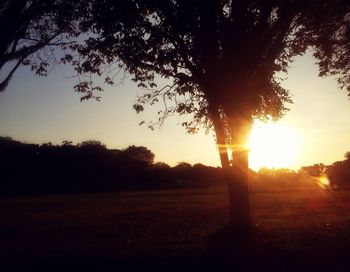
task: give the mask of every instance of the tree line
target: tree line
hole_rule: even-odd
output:
[[[328,177],[331,187],[335,188],[350,185],[350,152],[345,152],[345,159],[340,161],[335,162],[330,165],[326,165],[322,163],[319,163],[308,166],[305,166],[301,168],[302,171],[307,173],[312,176],[318,176],[325,175]]]
[[[163,162],[154,162],[155,154],[146,147],[132,145],[123,149],[108,149],[102,142],[95,140],[88,140],[74,145],[71,141],[64,141],[59,145],[54,145],[50,143],[38,144],[23,143],[8,137],[0,137],[0,195],[23,194],[68,193],[76,193],[121,190],[149,190],[183,188],[204,188],[224,183],[221,168],[206,166],[198,163],[193,165],[185,162],[179,162],[176,166],[172,167]],[[327,175],[331,186],[338,187],[350,184],[350,152],[346,152],[344,161],[337,161],[330,165],[319,163],[313,165],[301,167],[301,171],[313,176]],[[257,173],[251,172],[253,178],[261,179],[267,174],[277,176],[283,179],[293,178],[297,173],[287,169],[272,169],[263,168]]]
[[[1,170],[0,183],[0,195],[15,194],[71,193],[122,190],[138,190],[180,188],[195,188],[213,186],[222,180],[221,169],[200,164],[191,165],[185,162],[180,162],[174,168],[163,162],[154,162],[155,155],[146,147],[132,145],[124,149],[109,149],[101,142],[94,140],[84,141],[75,145],[69,141],[63,141],[61,145],[54,145],[50,143],[40,144],[32,144],[19,142],[7,137],[0,137],[0,166]]]

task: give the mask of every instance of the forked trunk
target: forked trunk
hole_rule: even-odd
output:
[[[217,113],[217,116],[213,116],[212,120],[216,136],[217,143],[219,152],[221,165],[224,173],[225,178],[230,172],[230,166],[227,149],[225,132],[224,131],[224,127],[222,123],[221,122],[220,118]]]
[[[226,142],[224,128],[220,119],[218,117],[213,119],[213,123],[216,135],[224,177],[228,187],[230,210],[230,223],[233,228],[242,231],[250,229],[252,223],[251,219],[249,195],[249,179],[248,156],[248,150],[246,146],[247,137],[250,130],[250,124],[249,120],[244,122],[235,122],[232,124],[236,125],[231,129],[235,132],[235,136],[231,138],[233,143],[232,166],[229,162]]]
[[[228,185],[230,205],[230,217],[232,226],[240,230],[249,230],[252,224],[250,208],[249,191],[249,181],[250,177],[248,163],[248,156],[249,152],[247,144],[248,144],[248,139],[251,128],[252,122],[251,116],[248,114],[243,114],[241,112],[230,116],[229,120],[229,124],[231,128],[231,142],[233,151],[232,158],[232,175],[228,181]]]
[[[230,114],[224,125],[224,123],[220,116],[219,110],[216,104],[212,102],[210,109],[218,146],[224,177],[228,187],[230,211],[230,225],[235,229],[242,231],[250,229],[252,223],[251,220],[249,193],[249,179],[248,156],[248,150],[246,145],[251,127],[251,116],[248,114]],[[227,125],[229,125],[231,129],[231,142],[232,146],[229,148],[233,150],[232,159],[232,165],[230,165],[226,140],[225,126],[228,128]]]

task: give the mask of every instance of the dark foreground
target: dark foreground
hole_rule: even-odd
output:
[[[247,237],[242,235],[236,236],[224,226],[228,223],[228,205],[225,188],[219,188],[196,190],[176,190],[130,193],[108,193],[54,196],[16,197],[0,199],[0,271],[36,271],[40,270],[51,271],[222,271],[350,271],[350,190],[331,191],[323,188],[316,180],[305,177],[298,177],[296,181],[255,181],[252,185],[252,206],[255,228]]]

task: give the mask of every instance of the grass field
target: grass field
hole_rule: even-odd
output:
[[[90,194],[23,197],[8,197],[0,199],[0,271],[16,269],[57,271],[86,270],[139,271],[160,270],[164,271],[213,270],[220,271],[227,269],[262,271],[350,271],[350,191],[342,190],[332,191],[327,189],[315,179],[307,177],[299,177],[294,179],[284,180],[275,179],[253,182],[251,186],[251,203],[255,228],[248,238],[234,237],[224,228],[228,221],[228,202],[225,188],[217,188],[190,190],[172,190],[141,192],[118,192]]]

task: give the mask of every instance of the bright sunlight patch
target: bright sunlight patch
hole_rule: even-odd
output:
[[[260,121],[255,121],[249,140],[250,151],[249,158],[249,166],[254,170],[258,170],[262,167],[277,168],[293,168],[295,165],[299,147],[299,136],[296,130],[291,127],[277,124],[272,122],[264,123]]]

